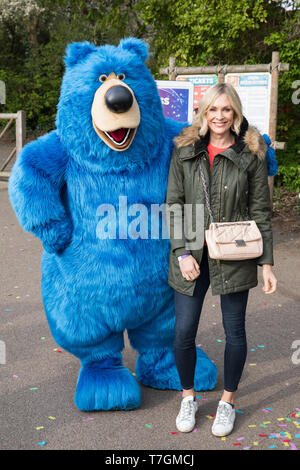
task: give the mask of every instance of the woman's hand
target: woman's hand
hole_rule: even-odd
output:
[[[179,263],[180,269],[183,277],[187,280],[192,281],[196,279],[200,274],[200,268],[197,262],[193,256],[189,254],[189,256],[180,260]]]
[[[271,294],[275,292],[277,287],[277,280],[274,274],[273,274],[271,265],[265,263],[262,267],[262,273],[263,277],[264,285],[262,289],[265,293],[266,294]]]

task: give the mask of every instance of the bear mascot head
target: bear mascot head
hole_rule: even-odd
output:
[[[80,165],[103,172],[131,171],[150,163],[153,158],[159,158],[159,150],[166,125],[156,84],[144,62],[148,59],[148,47],[143,41],[133,38],[121,40],[118,47],[108,45],[97,47],[87,42],[70,44],[67,48],[65,59],[66,70],[62,83],[56,123],[61,141]],[[179,133],[182,126],[178,125],[177,129]]]
[[[165,202],[168,177],[174,138],[180,131],[183,125],[164,118],[160,99],[155,82],[145,64],[148,54],[147,45],[141,40],[130,38],[121,41],[118,46],[107,45],[98,47],[87,42],[70,44],[67,49],[65,59],[66,68],[62,83],[56,122],[56,129],[26,145],[18,157],[13,169],[9,184],[11,202],[22,226],[39,237],[44,247],[42,259],[42,297],[49,326],[55,342],[82,361],[74,401],[80,410],[134,409],[140,405],[141,395],[139,383],[154,388],[180,390],[181,386],[173,354],[174,330],[174,309],[173,290],[168,284],[169,239],[162,236],[160,230],[153,230],[152,216]],[[198,358],[195,379],[195,390],[213,389],[216,379],[216,367],[203,351],[197,347]],[[123,364],[124,330],[137,354],[135,376]]]

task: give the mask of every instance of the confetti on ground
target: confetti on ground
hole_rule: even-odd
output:
[[[256,366],[258,364],[254,363],[250,363],[249,366]]]
[[[96,419],[92,417],[88,417],[87,420],[90,421]]]
[[[52,416],[49,416],[48,419],[52,420],[56,420],[56,418]]]
[[[41,441],[43,442],[38,442],[38,445],[42,446],[46,445],[46,441]]]
[[[145,427],[150,428],[152,428],[152,425],[148,424],[145,424]]]
[[[12,377],[16,379],[20,377],[16,375],[13,375],[14,376]]]
[[[39,426],[34,429],[38,430],[44,429],[44,426]]]
[[[178,432],[171,432],[172,435],[178,434]]]
[[[222,339],[218,339],[215,341],[219,342],[223,342],[223,340]]]
[[[35,391],[33,390],[38,390],[38,387],[32,387],[28,390]]]

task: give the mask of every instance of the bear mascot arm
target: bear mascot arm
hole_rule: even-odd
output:
[[[13,168],[9,183],[9,196],[18,219],[25,231],[30,231],[40,238],[46,251],[51,253],[62,251],[70,242],[72,235],[72,222],[63,205],[61,198],[64,183],[64,175],[67,163],[67,156],[62,147],[56,131],[51,132],[26,145],[20,153]]]

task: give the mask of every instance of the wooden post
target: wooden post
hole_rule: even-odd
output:
[[[23,147],[25,143],[26,137],[26,116],[25,111],[22,111],[22,110],[17,112],[16,123],[16,156],[20,152]]]
[[[170,57],[169,60],[169,80],[176,80],[176,57]]]
[[[217,66],[218,83],[225,83],[225,76],[227,72],[227,65],[219,65],[221,66]]]
[[[270,108],[269,131],[269,136],[272,143],[276,141],[277,112],[278,102],[278,93],[279,73],[280,53],[277,51],[272,51],[271,76],[271,85]],[[274,180],[274,176],[269,176],[268,180],[270,192],[271,203],[272,209],[273,207]]]

